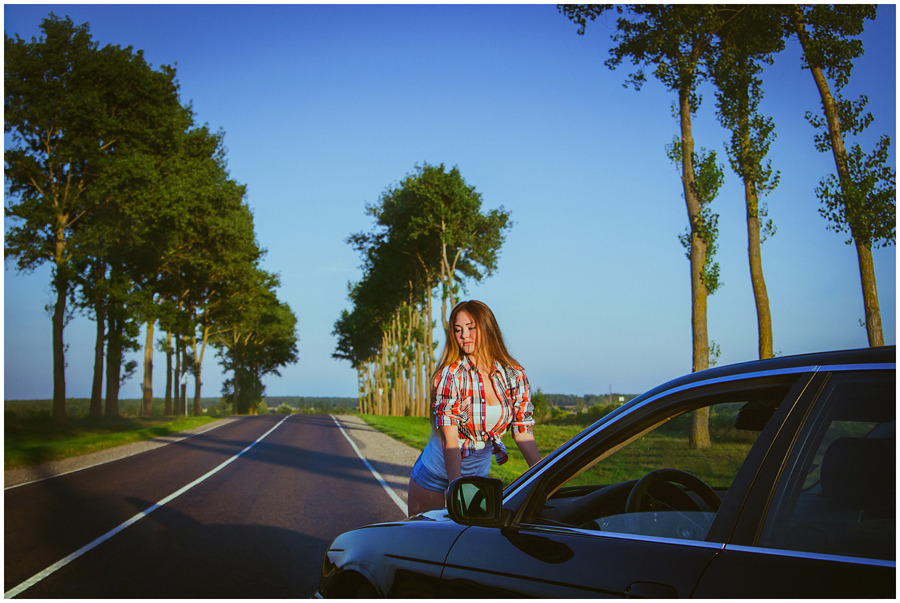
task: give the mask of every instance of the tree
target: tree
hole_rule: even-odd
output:
[[[617,45],[610,50],[611,56],[605,63],[614,70],[628,57],[637,69],[625,81],[640,90],[646,79],[643,69],[650,67],[658,80],[677,95],[677,111],[680,123],[680,139],[675,147],[680,153],[683,195],[688,215],[689,231],[688,235],[692,301],[692,367],[694,372],[709,368],[709,341],[707,325],[707,301],[712,275],[709,261],[711,225],[709,211],[704,215],[704,203],[697,183],[692,118],[700,103],[698,84],[708,75],[709,63],[718,34],[729,21],[735,18],[740,8],[726,5],[629,5],[616,7],[620,16],[612,39]],[[577,33],[584,34],[588,23],[610,9],[611,5],[568,5],[560,7],[560,11],[580,27]],[[692,446],[704,448],[709,446],[708,419],[701,415],[696,415],[692,432]]]
[[[447,172],[444,165],[433,166],[426,163],[403,182],[399,191],[399,203],[408,202],[412,210],[406,235],[413,239],[424,238],[439,249],[440,257],[440,278],[442,285],[442,325],[447,329],[450,309],[456,305],[458,273],[463,278],[470,278],[478,282],[493,273],[504,238],[504,230],[509,227],[509,213],[501,208],[481,214],[481,196],[474,187],[467,184],[456,167]],[[396,228],[401,225],[396,221],[392,221]]]
[[[872,256],[872,246],[878,244],[893,245],[895,237],[895,173],[888,164],[889,137],[883,136],[872,153],[866,155],[857,144],[847,152],[844,137],[848,134],[858,134],[870,124],[874,117],[864,111],[867,100],[863,95],[856,103],[842,98],[841,92],[849,81],[853,60],[863,54],[862,42],[857,37],[863,32],[865,20],[875,18],[876,5],[791,5],[785,8],[785,19],[797,36],[803,49],[804,66],[812,74],[822,101],[823,117],[807,112],[807,119],[820,131],[816,136],[816,148],[821,152],[831,151],[835,159],[836,175],[823,180],[816,190],[824,206],[819,212],[831,222],[831,227],[838,232],[849,232],[857,251],[866,320],[865,324],[870,347],[885,345]],[[837,97],[833,96],[828,81],[829,77],[834,82]]]
[[[277,285],[277,278],[258,269],[256,284],[245,289],[229,301],[230,312],[222,315],[220,327],[215,336],[219,348],[220,363],[226,371],[231,371],[233,375],[224,385],[222,394],[233,399],[234,412],[241,414],[251,412],[264,394],[263,377],[269,374],[279,374],[279,368],[297,362],[297,351],[296,318],[288,305],[278,301],[274,289]]]
[[[433,313],[432,308],[433,289],[441,283],[442,321],[446,329],[448,306],[455,305],[458,291],[468,278],[479,281],[493,272],[510,215],[501,208],[482,213],[480,194],[464,181],[458,169],[425,164],[381,195],[379,204],[366,207],[375,220],[376,231],[352,235],[348,240],[362,256],[364,277],[349,288],[354,311],[343,313],[335,325],[338,346],[335,357],[349,360],[357,368],[360,386],[360,407],[376,413],[426,415],[428,411],[426,387],[434,369]]]
[[[231,328],[221,323],[222,308],[246,286],[254,286],[258,264],[264,253],[259,247],[255,236],[252,213],[244,200],[246,188],[230,179],[226,167],[221,133],[213,136],[204,128],[190,132],[190,149],[180,170],[176,172],[179,190],[173,201],[173,227],[169,235],[172,255],[162,269],[168,276],[161,289],[177,300],[184,320],[183,338],[191,353],[194,382],[194,413],[201,413],[200,401],[202,381],[201,368],[206,349],[218,330]]]
[[[85,257],[80,242],[88,236],[90,224],[102,208],[96,186],[119,168],[144,144],[140,139],[159,128],[158,115],[178,104],[174,69],[164,66],[154,71],[144,60],[140,51],[108,45],[101,49],[92,41],[87,24],[76,27],[69,18],[62,20],[52,14],[41,22],[42,38],[29,41],[5,36],[5,131],[12,134],[12,146],[4,152],[8,190],[6,213],[15,223],[6,233],[6,258],[15,258],[18,270],[31,271],[48,260],[52,265],[52,287],[56,297],[52,314],[53,336],[53,421],[65,422],[65,348],[63,332],[68,311],[67,304],[80,263]]]
[[[765,159],[775,134],[773,120],[759,113],[758,107],[763,95],[760,75],[763,64],[771,64],[773,54],[784,48],[784,32],[779,14],[768,5],[749,5],[742,8],[739,18],[730,21],[718,34],[720,41],[711,72],[713,80],[717,87],[717,103],[719,119],[723,126],[732,132],[727,148],[732,169],[743,181],[748,238],[748,255],[751,279],[757,315],[758,349],[760,359],[774,356],[772,325],[768,294],[762,267],[761,243],[776,232],[772,221],[767,219],[767,207],[759,198],[778,185],[779,175]]]

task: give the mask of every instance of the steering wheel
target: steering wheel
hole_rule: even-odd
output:
[[[650,488],[659,483],[672,483],[679,484],[698,495],[713,513],[718,511],[721,501],[713,489],[700,479],[686,472],[675,469],[660,469],[647,474],[636,483],[629,494],[626,503],[626,513],[633,513],[639,511]]]

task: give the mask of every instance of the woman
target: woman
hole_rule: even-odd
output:
[[[502,438],[508,429],[512,429],[514,440],[530,467],[541,459],[534,437],[530,390],[523,368],[509,355],[493,312],[482,302],[472,300],[459,303],[451,312],[445,346],[433,378],[431,414],[435,431],[413,467],[408,492],[408,508],[410,517],[429,510],[445,508],[445,494],[450,482],[464,475],[488,476],[492,452],[500,465],[508,460]]]

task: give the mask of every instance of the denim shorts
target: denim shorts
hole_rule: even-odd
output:
[[[411,479],[424,489],[437,492],[445,492],[449,486],[449,481],[446,477],[441,477],[434,474],[425,467],[420,455],[413,467],[411,474]]]
[[[411,479],[424,489],[444,493],[449,486],[449,481],[443,466],[443,454],[438,443],[440,438],[433,438],[419,456],[412,469]],[[461,461],[461,475],[480,475],[485,476],[489,474],[492,455],[492,449],[487,446],[483,449],[471,452]],[[431,462],[426,462],[426,455]],[[438,467],[442,468],[439,472]]]

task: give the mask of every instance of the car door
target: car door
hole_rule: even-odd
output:
[[[762,598],[777,597],[832,598],[837,597],[870,598],[894,597],[896,592],[896,541],[895,446],[896,394],[894,366],[879,365],[860,368],[844,367],[824,371],[815,379],[814,394],[791,417],[760,470],[732,538],[703,575],[694,594],[700,597]]]
[[[741,478],[746,458],[752,464],[765,453],[778,431],[779,425],[811,376],[798,374],[774,375],[695,383],[671,393],[660,393],[621,416],[533,478],[529,492],[507,528],[470,527],[459,538],[448,555],[441,579],[441,596],[460,597],[491,596],[582,597],[684,597],[692,594],[700,576],[722,549],[751,480]],[[648,501],[633,502],[635,509],[626,509],[628,495],[648,470],[675,469],[702,475],[712,464],[708,452],[691,453],[687,435],[695,412],[708,411],[720,439],[740,441],[736,448],[718,448],[726,456],[739,448],[740,459],[732,459],[722,476],[717,468],[706,481],[716,481],[713,490],[724,499],[717,509],[704,509],[698,493],[670,484],[654,484],[647,492]],[[765,429],[746,435],[734,428],[740,410],[767,403]]]
[[[455,544],[445,564],[441,595],[457,598],[524,596],[546,598],[620,597],[625,596],[660,598],[676,597],[691,592],[697,578],[721,546],[702,542],[686,543],[659,539],[625,537],[567,528],[534,526],[505,529],[470,527]]]

